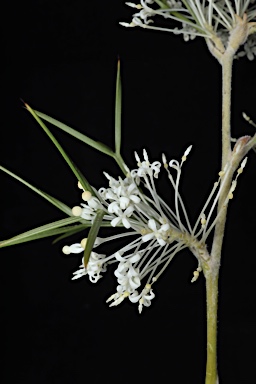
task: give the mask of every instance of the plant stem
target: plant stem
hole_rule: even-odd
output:
[[[205,384],[216,384],[218,378],[217,371],[217,337],[217,317],[218,295],[218,272],[216,276],[210,272],[209,276],[206,280],[206,285],[207,307],[207,358],[206,373]]]
[[[228,52],[227,50],[223,56],[222,65],[222,169],[223,169],[230,157],[231,151],[231,134],[230,129],[231,103],[231,87],[232,75],[233,53]]]
[[[207,312],[207,358],[205,384],[214,384],[218,383],[217,364],[217,320],[218,298],[218,281],[220,261],[224,235],[225,225],[227,213],[227,205],[223,207],[224,201],[230,188],[233,173],[232,170],[226,179],[219,199],[218,208],[218,212],[222,209],[218,222],[216,223],[210,260],[208,264],[208,268],[205,272],[206,284]],[[227,50],[223,55],[222,64],[222,171],[232,155],[231,154],[230,112],[231,110],[231,85],[232,73],[233,53]]]
[[[222,137],[222,171],[230,159],[231,155],[231,143],[230,120],[231,98],[231,87],[232,71],[233,55],[227,52],[223,55],[222,68]],[[229,175],[226,179],[219,199],[218,208],[218,213],[222,208],[222,213],[220,214],[219,219],[216,224],[215,229],[212,248],[211,253],[211,262],[215,269],[212,273],[218,273],[219,269],[224,233],[226,219],[227,213],[227,205],[223,208],[224,201],[229,191],[232,179],[233,174],[232,170]]]

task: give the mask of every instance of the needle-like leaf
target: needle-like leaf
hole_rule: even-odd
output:
[[[61,122],[39,111],[35,110],[34,112],[38,115],[37,116],[57,127],[64,131],[83,142],[92,147],[112,157],[114,156],[114,153],[109,147],[102,143],[94,140],[76,130]]]
[[[20,177],[2,166],[0,166],[0,170],[1,170],[13,177],[15,179],[22,183],[44,198],[59,209],[60,210],[67,214],[67,215],[72,216],[72,210],[68,206],[57,199],[44,192],[30,184]]]
[[[115,150],[116,154],[120,155],[121,141],[121,86],[120,67],[120,60],[118,60],[117,70],[116,83],[116,89],[115,108]]]
[[[67,227],[65,226],[81,221],[81,217],[70,217],[68,218],[62,219],[33,229],[13,237],[7,240],[0,242],[0,248],[34,240],[42,238],[56,235],[68,232],[75,229],[75,226]],[[89,223],[82,224],[84,228],[91,226],[91,222],[87,222]]]
[[[93,189],[82,173],[76,166],[69,157],[64,150],[57,140],[51,132],[33,109],[27,104],[25,102],[25,105],[27,109],[43,129],[55,145],[69,166],[76,177],[80,182],[84,189],[89,191],[94,195],[96,194],[95,193]]]
[[[93,248],[94,243],[102,223],[103,217],[105,213],[103,210],[98,210],[95,218],[89,232],[88,236],[84,253],[84,266],[86,267],[88,263],[91,252]]]

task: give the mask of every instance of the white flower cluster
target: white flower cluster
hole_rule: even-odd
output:
[[[221,189],[220,179],[225,177],[226,169],[221,173],[218,181],[214,186],[193,229],[191,225],[179,191],[179,185],[182,167],[192,147],[191,145],[185,152],[180,161],[171,160],[168,165],[165,155],[163,155],[163,164],[174,191],[172,210],[157,193],[155,185],[155,180],[159,175],[161,163],[157,161],[150,163],[146,150],[143,151],[143,160],[135,153],[138,168],[128,172],[127,177],[115,179],[106,173],[105,175],[109,182],[109,188],[99,188],[94,197],[89,191],[83,191],[82,196],[85,203],[73,208],[73,214],[81,217],[92,222],[99,208],[104,211],[103,221],[108,223],[113,227],[119,226],[124,227],[127,231],[105,238],[97,237],[93,248],[103,243],[123,237],[136,236],[133,240],[113,254],[108,256],[92,251],[87,266],[82,263],[78,271],[74,272],[73,280],[88,275],[91,282],[97,282],[102,276],[102,272],[106,271],[108,264],[117,263],[117,267],[114,273],[118,283],[116,291],[107,301],[111,302],[110,306],[115,306],[121,303],[126,297],[133,303],[139,303],[139,313],[144,306],[149,306],[155,295],[152,290],[152,285],[161,275],[177,252],[188,247],[198,259],[198,267],[194,274],[192,281],[195,281],[201,271],[199,255],[207,253],[205,242],[217,219],[211,220]],[[67,254],[84,252],[87,240],[83,238],[82,242],[63,247],[63,252]],[[233,197],[233,192],[236,186],[236,180],[245,165],[244,161],[227,197],[227,201]],[[139,292],[143,280],[145,281],[143,289]],[[205,216],[207,208],[209,210],[208,217]]]
[[[176,34],[182,34],[185,42],[198,36],[204,37],[208,43],[211,39],[215,45],[220,45],[216,42],[216,38],[220,40],[221,47],[216,47],[219,49],[226,47],[230,32],[237,26],[237,17],[243,19],[245,14],[248,25],[248,40],[242,48],[238,56],[241,57],[246,55],[250,61],[254,58],[256,47],[255,39],[251,34],[250,28],[255,31],[256,23],[256,9],[255,0],[188,0],[184,1],[164,0],[160,1],[156,0],[140,0],[140,4],[136,4],[129,2],[125,4],[138,10],[133,16],[131,23],[121,22],[121,26],[132,27],[138,26],[143,28],[166,31]],[[160,15],[165,21],[162,26],[154,26],[154,20],[151,18],[155,17],[159,20]],[[166,28],[166,19],[171,22],[171,28]],[[182,26],[181,28],[174,26],[178,23]]]

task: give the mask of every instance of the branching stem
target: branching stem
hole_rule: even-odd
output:
[[[218,383],[217,363],[217,320],[218,298],[218,281],[220,261],[223,242],[227,211],[227,204],[223,207],[224,203],[229,191],[231,184],[234,170],[230,170],[228,177],[225,178],[225,184],[220,195],[218,205],[218,213],[222,208],[222,211],[216,224],[215,229],[210,261],[209,261],[207,270],[205,270],[207,307],[207,358],[205,384],[214,384]],[[230,122],[231,100],[231,86],[232,72],[233,54],[228,50],[223,54],[222,63],[222,170],[229,161],[231,161],[231,141]]]

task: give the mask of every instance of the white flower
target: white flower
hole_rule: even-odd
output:
[[[140,260],[140,255],[136,254],[131,257],[126,259],[119,254],[121,253],[117,253],[115,257],[119,262],[118,266],[114,273],[114,274],[117,278],[117,282],[119,283],[120,287],[118,290],[120,292],[127,292],[131,293],[141,285],[139,271],[135,268],[134,268],[133,264]]]
[[[89,200],[87,195],[86,200],[86,204],[82,203],[81,206],[84,208],[82,208],[78,206],[73,207],[72,212],[74,216],[81,216],[83,219],[91,221],[95,218],[96,214],[98,209],[102,209],[103,207],[99,200],[95,197],[90,197]]]
[[[134,210],[135,209],[131,206],[124,210],[126,211],[122,211],[119,207],[115,212],[115,214],[118,216],[113,219],[112,218],[111,224],[114,228],[115,227],[121,222],[125,228],[130,228],[131,226],[131,225],[128,219],[132,214]]]
[[[91,282],[95,283],[103,276],[99,273],[106,271],[106,267],[104,263],[105,255],[94,253],[96,252],[91,252],[89,260],[86,269],[84,266],[84,258],[82,258],[82,264],[78,270],[74,272],[74,277],[71,279],[73,280],[77,279],[83,276],[88,274],[89,278]]]
[[[170,225],[167,223],[160,226],[161,225],[157,225],[156,221],[152,219],[151,218],[148,222],[148,227],[151,231],[148,233],[142,236],[142,241],[146,242],[154,238],[156,238],[156,239],[160,246],[164,246],[167,242],[168,238],[168,232],[170,228]]]
[[[101,273],[105,271],[109,264],[117,264],[114,273],[117,280],[116,292],[106,301],[111,302],[110,306],[117,306],[127,297],[132,303],[139,302],[139,313],[144,306],[149,306],[154,296],[152,286],[166,269],[175,255],[187,246],[196,257],[198,262],[198,268],[195,272],[192,281],[196,281],[199,275],[201,258],[205,259],[209,257],[206,245],[206,241],[221,213],[215,214],[217,204],[231,166],[229,162],[219,174],[218,181],[214,183],[212,190],[194,225],[191,225],[180,191],[180,182],[183,166],[193,147],[189,146],[184,152],[180,161],[173,159],[168,162],[165,155],[162,156],[163,166],[171,185],[173,191],[171,208],[158,194],[155,181],[160,171],[160,162],[155,161],[151,163],[145,150],[143,152],[143,162],[136,153],[137,167],[131,171],[128,177],[115,179],[105,173],[109,183],[109,188],[100,188],[95,197],[92,197],[82,205],[83,209],[76,206],[75,213],[91,217],[99,207],[104,210],[103,223],[108,223],[111,227],[122,226],[127,230],[122,233],[104,238],[96,238],[93,248],[108,242],[123,238],[130,239],[119,250],[108,256],[91,252],[87,267],[82,264],[74,274],[73,280],[88,275],[91,282],[96,282],[102,277]],[[63,247],[63,253],[67,254],[84,252],[87,240],[82,238],[82,242]],[[223,208],[233,196],[237,183],[238,176],[242,173],[246,163],[244,158],[223,204]],[[144,289],[139,291],[143,280]]]
[[[134,176],[143,177],[147,175],[152,176],[152,175],[156,178],[157,178],[160,171],[161,163],[158,161],[156,161],[151,164],[149,161],[147,153],[145,149],[143,151],[144,162],[143,160],[142,163],[137,153],[135,151],[135,157],[137,161],[138,169],[134,170],[132,174],[132,176]]]
[[[110,307],[119,305],[124,299],[128,297],[131,302],[134,303],[140,302],[138,307],[139,313],[141,313],[143,308],[143,306],[149,307],[151,305],[151,301],[155,296],[152,289],[150,284],[146,284],[145,288],[144,288],[140,294],[136,291],[134,291],[131,295],[128,291],[122,292],[117,292],[111,296],[107,299],[107,302],[113,301],[110,305]]]
[[[140,294],[136,291],[131,295],[129,296],[129,300],[133,303],[135,303],[139,301],[139,305],[138,307],[139,313],[141,313],[143,308],[143,306],[149,307],[151,305],[151,301],[155,296],[155,294],[154,294],[150,284],[146,284],[145,288],[144,288]]]
[[[247,26],[244,38],[239,45],[245,43],[250,33],[255,32],[256,24],[256,8],[254,0],[237,0],[233,1],[229,0],[195,0],[177,1],[171,0],[167,1],[167,5],[157,0],[147,1],[149,0],[140,0],[140,4],[126,3],[139,11],[134,14],[131,23],[119,23],[126,27],[133,27],[138,26],[144,28],[172,32],[175,34],[183,34],[184,40],[187,41],[198,36],[204,37],[210,50],[219,61],[222,53],[223,54],[232,31],[234,31],[243,19]],[[156,26],[152,25],[154,16],[160,16],[170,21],[170,27],[168,28],[164,25]],[[251,61],[255,54],[248,56],[247,52],[250,47],[246,46],[246,54]],[[181,28],[176,27],[176,23],[180,24]]]

